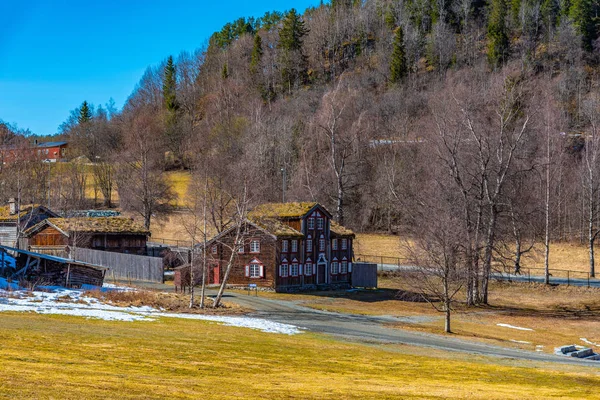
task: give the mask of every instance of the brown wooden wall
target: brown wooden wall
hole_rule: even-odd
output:
[[[259,230],[253,229],[249,227],[244,236],[244,252],[237,254],[236,259],[228,280],[228,284],[245,286],[249,284],[256,284],[261,287],[268,287],[275,288],[277,243],[273,237]],[[217,248],[217,255],[212,253],[212,246],[209,247],[208,252],[209,256],[214,257],[220,266],[220,274],[222,280],[231,252],[228,247],[221,244],[216,244]],[[264,266],[264,278],[247,278],[245,268],[254,258],[262,262]],[[249,243],[254,239],[259,239],[261,244],[259,253],[249,253]],[[228,246],[232,246],[235,236],[235,232],[220,238],[222,242],[227,243]]]
[[[59,231],[52,227],[47,227],[34,235],[29,239],[29,245],[34,246],[68,246],[68,238]]]

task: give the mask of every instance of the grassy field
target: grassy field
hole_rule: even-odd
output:
[[[496,360],[432,351],[426,357],[417,349],[405,346],[372,346],[344,343],[307,333],[294,336],[277,335],[197,321],[163,319],[157,322],[124,323],[32,314],[2,314],[0,328],[0,398],[39,399],[170,398],[191,399],[204,398],[225,399],[229,398],[294,399],[436,398],[487,399],[558,398],[570,399],[595,397],[600,378],[596,369]]]

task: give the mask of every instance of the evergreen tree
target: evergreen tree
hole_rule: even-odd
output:
[[[487,32],[488,34],[488,60],[490,65],[494,67],[504,62],[506,56],[509,48],[509,41],[506,24],[506,7],[505,0],[492,0],[490,16],[488,22]]]
[[[592,44],[594,40],[598,38],[598,29],[600,6],[600,0],[573,0],[569,12],[569,14],[582,37],[584,50],[592,51]]]
[[[92,112],[86,100],[81,105],[78,117],[78,123],[82,125],[88,122],[92,119]]]
[[[164,69],[163,86],[163,96],[165,109],[171,114],[175,113],[178,107],[177,105],[176,92],[176,68],[174,64],[173,57],[169,56],[167,63]]]
[[[261,36],[257,33],[254,38],[254,43],[251,55],[250,66],[250,71],[252,74],[256,74],[260,67],[263,55],[262,40]]]
[[[221,73],[221,76],[223,80],[229,79],[228,78],[229,76],[228,67],[226,63],[223,66]]]
[[[279,41],[278,46],[281,52],[280,56],[281,72],[283,81],[291,91],[291,86],[299,81],[302,82],[306,81],[307,71],[307,60],[302,50],[304,36],[309,32],[302,19],[295,9],[291,9],[284,18],[279,34]]]
[[[402,27],[397,27],[394,33],[393,50],[390,63],[390,82],[395,83],[399,82],[407,75],[408,71],[406,60],[404,40],[403,35],[403,31]]]

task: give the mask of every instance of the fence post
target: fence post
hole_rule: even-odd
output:
[[[528,282],[531,283],[531,278],[530,269],[528,269]]]
[[[588,271],[587,276],[587,286],[589,289],[590,285],[590,274]]]
[[[570,286],[570,270],[567,270],[567,286]]]

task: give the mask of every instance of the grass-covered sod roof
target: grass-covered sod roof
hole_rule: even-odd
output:
[[[50,225],[66,233],[72,232],[87,233],[101,233],[124,234],[133,234],[148,235],[150,232],[142,225],[130,218],[122,217],[87,217],[83,218],[50,218],[34,226],[26,231],[26,234],[31,234],[39,230],[45,225]]]
[[[311,210],[319,203],[313,202],[290,202],[288,203],[267,203],[256,206],[249,214],[250,218],[263,217],[286,218],[300,218],[307,214]]]

